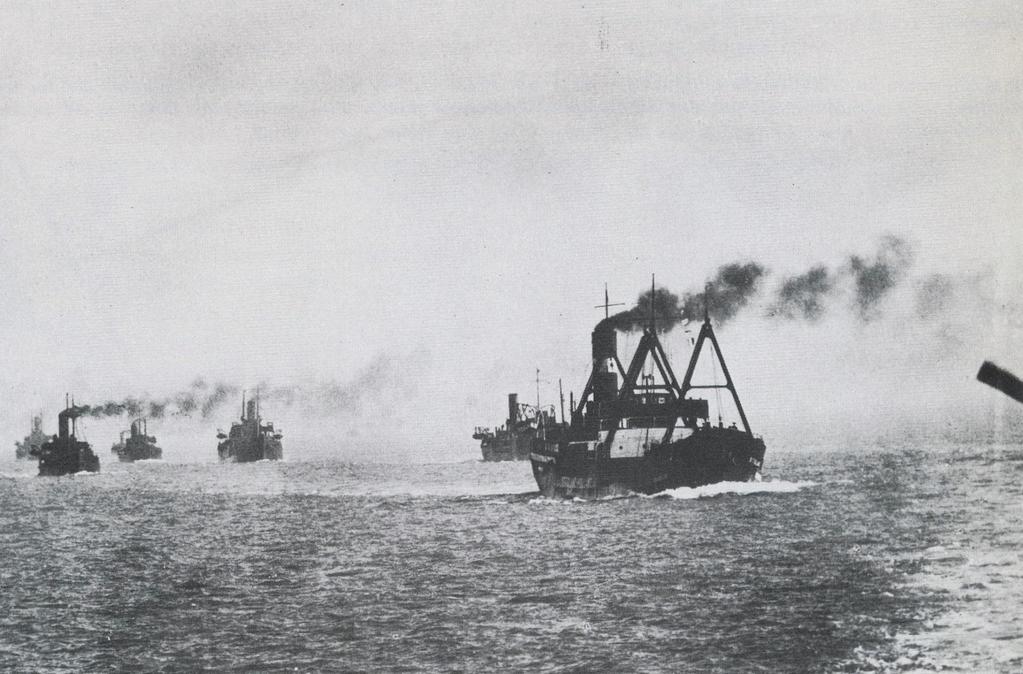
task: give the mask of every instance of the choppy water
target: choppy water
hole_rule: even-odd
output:
[[[106,460],[103,474],[36,479],[32,464],[0,463],[0,669],[18,671],[150,670],[618,671],[767,672],[804,671],[1023,671],[1023,536],[1020,515],[1023,450],[1003,447],[893,448],[795,454],[770,450],[764,482],[593,502],[562,502],[538,498],[526,463],[404,466],[283,463],[240,465],[145,463],[125,466]]]

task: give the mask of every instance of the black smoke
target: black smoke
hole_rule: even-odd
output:
[[[208,418],[218,411],[222,405],[240,394],[241,388],[235,385],[219,382],[211,386],[203,379],[199,378],[194,381],[189,389],[164,397],[129,397],[119,400],[110,400],[100,403],[80,406],[84,414],[95,418],[118,417],[126,416],[133,417],[142,416],[154,419],[160,419],[166,417],[192,417],[197,415],[204,419]]]
[[[900,238],[890,235],[883,238],[878,251],[872,259],[865,259],[855,255],[849,258],[848,269],[854,281],[855,286],[855,308],[859,318],[865,322],[872,321],[880,316],[879,304],[905,277],[908,268],[912,262],[912,253],[908,244]]]
[[[616,329],[627,332],[643,329],[653,321],[657,328],[665,332],[669,331],[681,322],[684,318],[678,296],[664,288],[656,288],[642,292],[632,308],[609,317],[600,323],[604,326],[610,324]]]
[[[703,292],[687,293],[683,301],[682,310],[685,318],[691,321],[702,320],[707,313],[715,323],[724,324],[749,305],[758,292],[761,281],[767,272],[765,267],[755,262],[725,264],[719,268],[715,276],[706,284]]]
[[[713,320],[719,323],[727,322],[749,304],[758,291],[761,278],[766,274],[765,267],[753,262],[727,264],[720,267],[713,278],[706,283],[702,292],[693,291],[685,294],[681,299],[666,288],[656,288],[642,292],[632,308],[614,315],[601,322],[601,326],[611,324],[615,329],[628,332],[642,329],[650,325],[652,320],[658,330],[667,332],[685,321],[702,320],[706,309]]]
[[[766,311],[767,316],[778,319],[816,321],[828,312],[830,301],[844,291],[849,293],[849,307],[861,322],[868,323],[881,317],[884,300],[906,279],[913,260],[913,253],[909,244],[898,236],[886,235],[881,240],[873,256],[849,255],[844,263],[833,270],[825,265],[817,265],[804,272],[784,278],[773,294],[773,299]],[[919,292],[931,295],[931,305],[940,305],[942,288],[935,281]],[[929,305],[919,311],[929,311],[935,307]]]
[[[836,277],[825,265],[818,265],[802,274],[785,279],[777,291],[775,301],[768,309],[768,316],[792,320],[801,319],[816,321],[825,313],[825,300],[836,288]]]

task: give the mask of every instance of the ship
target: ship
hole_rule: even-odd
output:
[[[246,402],[243,393],[241,422],[232,423],[229,433],[218,432],[217,437],[221,441],[218,446],[219,461],[240,463],[264,460],[283,460],[282,433],[275,429],[272,423],[263,424],[260,415],[258,392],[257,397]]]
[[[504,425],[493,430],[485,427],[475,427],[472,438],[479,440],[484,461],[512,461],[529,459],[540,422],[549,424],[553,417],[553,409],[518,403],[517,393],[510,393],[508,397],[508,417]]]
[[[39,476],[57,476],[85,472],[100,472],[100,461],[87,442],[77,439],[77,419],[84,414],[86,409],[65,403],[65,409],[58,414],[58,433],[38,447],[31,450],[30,454],[39,460]]]
[[[15,442],[16,452],[16,459],[21,460],[29,460],[33,459],[32,450],[37,449],[50,438],[42,430],[42,420],[41,416],[33,416],[31,422],[31,433],[20,442]]]
[[[570,422],[563,426],[540,426],[530,459],[534,476],[542,496],[589,499],[632,494],[653,494],[680,487],[696,487],[726,481],[751,481],[760,476],[765,452],[764,440],[752,433],[708,316],[706,312],[682,382],[678,382],[659,339],[653,315],[645,327],[628,369],[623,370],[617,351],[617,332],[612,322],[606,318],[597,324],[591,335],[592,370],[577,406],[573,401]],[[696,389],[724,389],[731,393],[743,427],[724,426],[719,415],[717,426],[710,422],[708,400],[688,397]],[[709,341],[724,378],[724,384],[694,385],[692,379],[702,349]]]
[[[162,459],[162,449],[156,445],[156,438],[148,435],[146,419],[139,418],[132,421],[129,431],[121,431],[120,440],[111,447],[111,452],[117,456],[119,461],[128,463],[140,460],[157,460]]]

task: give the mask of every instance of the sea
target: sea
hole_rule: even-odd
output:
[[[15,672],[320,672],[1023,672],[1023,447],[999,445],[889,446],[768,451],[762,480],[591,501],[540,498],[527,463],[390,464],[282,461],[243,465],[158,462],[119,464],[104,455],[102,473],[42,479],[31,462],[0,461],[0,670]]]

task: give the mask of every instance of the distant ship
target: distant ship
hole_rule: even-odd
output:
[[[251,462],[263,460],[279,460],[283,459],[282,434],[275,430],[272,423],[263,424],[259,414],[259,401],[258,393],[256,399],[245,402],[243,393],[243,413],[239,422],[232,423],[229,433],[218,432],[217,438],[221,440],[218,446],[218,454],[221,462]]]
[[[17,460],[29,460],[33,459],[32,450],[37,449],[50,438],[41,430],[42,418],[39,416],[34,416],[31,421],[31,433],[21,442],[15,442]]]
[[[518,395],[512,392],[508,397],[508,417],[504,425],[493,430],[483,427],[476,427],[472,437],[481,442],[483,461],[501,461],[528,460],[532,449],[540,419],[551,419],[554,411],[540,409],[531,405],[518,403]]]
[[[39,459],[39,476],[57,476],[82,472],[100,472],[100,459],[92,450],[88,443],[77,439],[77,418],[84,413],[83,408],[65,404],[65,409],[58,414],[58,433],[39,447],[31,450],[30,454]]]
[[[725,481],[751,481],[760,473],[766,444],[752,433],[709,320],[706,314],[685,375],[679,385],[657,336],[653,318],[645,329],[636,351],[619,387],[618,372],[622,370],[617,353],[617,334],[610,320],[601,321],[592,332],[592,372],[577,406],[573,407],[568,427],[538,428],[536,448],[530,455],[534,476],[542,494],[549,497],[573,497],[592,498],[633,493],[651,494],[678,487],[694,487]],[[686,398],[693,389],[727,389],[732,395],[744,428],[710,424],[708,400]],[[695,385],[691,381],[702,348],[707,340],[711,342],[716,360],[720,364],[725,384]],[[652,361],[647,374],[643,374],[648,358]]]
[[[162,459],[162,449],[156,445],[156,438],[147,434],[147,423],[145,419],[137,419],[131,422],[129,431],[121,431],[120,436],[120,441],[111,447],[111,452],[115,454],[121,462],[132,462],[140,460],[157,460]]]

